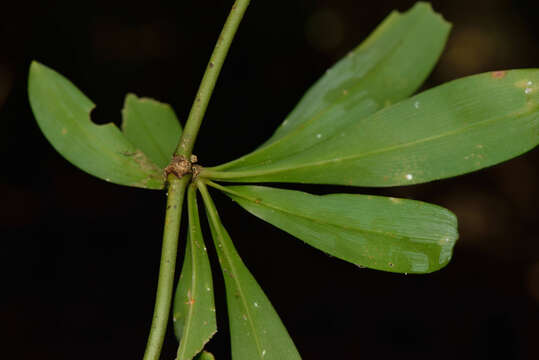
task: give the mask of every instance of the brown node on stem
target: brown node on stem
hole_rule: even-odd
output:
[[[198,166],[193,166],[198,160],[196,155],[191,155],[189,161],[185,156],[181,155],[175,155],[169,164],[164,170],[166,176],[172,173],[177,177],[180,178],[187,174],[198,174],[199,171]]]

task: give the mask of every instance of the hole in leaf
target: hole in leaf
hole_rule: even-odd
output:
[[[102,125],[107,124],[112,122],[112,123],[116,124],[119,128],[121,124],[121,106],[119,107],[111,105],[107,105],[103,106],[101,105],[99,106],[95,106],[90,112],[90,119],[94,124],[98,125]]]

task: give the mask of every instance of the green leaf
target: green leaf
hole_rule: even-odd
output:
[[[210,353],[206,351],[203,351],[202,353],[198,355],[196,359],[199,360],[215,360],[215,357]]]
[[[236,170],[258,164],[265,164],[304,150],[338,133],[341,128],[373,113],[383,107],[401,100],[411,95],[423,82],[431,71],[443,49],[451,26],[434,12],[429,4],[419,2],[410,10],[403,14],[392,12],[373,33],[360,45],[326,72],[309,90],[271,138],[259,149],[235,161],[215,168],[221,170]]]
[[[88,173],[105,180],[118,184],[153,189],[161,189],[164,185],[163,171],[131,143],[114,124],[97,125],[90,120],[90,113],[95,105],[67,79],[51,69],[34,61],[30,68],[28,89],[30,103],[38,124],[45,136],[57,151],[73,164]]]
[[[230,327],[232,351],[232,359],[237,360],[252,360],[257,359],[264,360],[301,359],[286,330],[270,302],[237,253],[228,233],[222,224],[214,204],[205,186],[199,181],[199,188],[204,199],[211,230],[225,281]]]
[[[169,164],[180,138],[182,130],[179,122],[171,106],[148,98],[139,98],[133,94],[127,94],[124,107],[122,111],[123,117],[122,130],[128,140],[139,150],[148,156],[148,158],[160,167],[164,168]]]
[[[188,192],[188,202],[189,230],[185,256],[178,286],[176,291],[173,308],[173,318],[175,334],[180,343],[177,355],[177,360],[190,360],[203,349],[205,345],[216,332],[216,324],[214,298],[210,264],[201,231],[196,196],[196,188],[190,186]]]
[[[201,176],[240,182],[289,182],[367,186],[389,186],[415,184],[454,176],[478,170],[502,162],[534,148],[539,143],[539,69],[487,73],[459,79],[431,89],[376,113],[341,130],[339,134],[309,150],[274,163],[236,172],[202,172]]]
[[[418,201],[375,196],[340,194],[319,196],[297,191],[258,186],[225,186],[209,183],[223,191],[249,212],[300,239],[312,246],[336,257],[364,267],[386,271],[404,273],[427,273],[435,271],[447,265],[451,257],[453,247],[458,237],[456,217],[449,211],[441,207]]]

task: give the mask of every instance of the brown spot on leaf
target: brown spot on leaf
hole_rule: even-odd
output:
[[[187,302],[185,304],[189,305],[193,305],[195,303],[195,299],[193,298],[189,298]]]
[[[149,160],[145,154],[139,150],[136,150],[136,151],[132,153],[127,152],[121,153],[125,156],[128,157],[132,157],[133,159],[141,168],[142,169],[147,172],[159,172],[159,167]]]
[[[187,302],[185,304],[189,305],[193,305],[195,303],[195,299],[192,297],[190,289],[189,289],[187,293]]]
[[[491,73],[492,78],[496,79],[500,79],[506,76],[507,71],[495,71]]]

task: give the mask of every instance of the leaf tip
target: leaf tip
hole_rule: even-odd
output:
[[[30,64],[28,76],[28,88],[30,92],[30,84],[32,83],[33,79],[34,76],[45,66],[35,60],[32,60],[32,61]]]
[[[30,64],[30,72],[37,71],[46,67],[46,66],[42,64],[36,60],[32,60]]]
[[[127,93],[124,100],[123,110],[125,111],[126,108],[128,104],[136,101],[140,99],[139,98],[136,94],[132,93]]]

